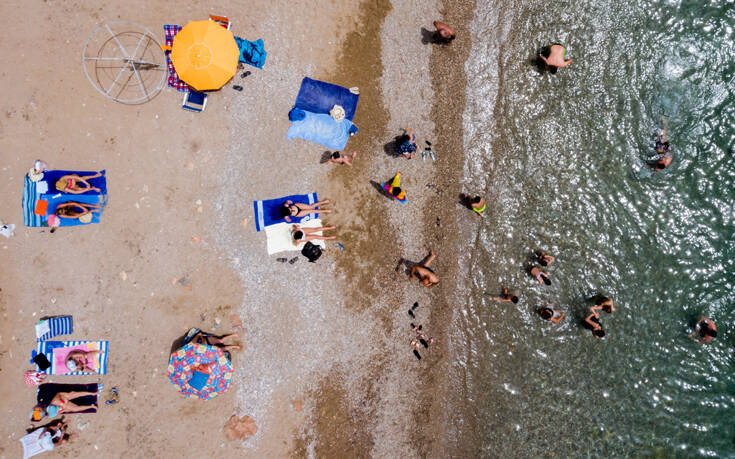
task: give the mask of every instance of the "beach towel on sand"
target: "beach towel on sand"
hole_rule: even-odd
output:
[[[302,81],[294,106],[302,110],[318,114],[329,114],[334,105],[339,105],[344,109],[346,119],[353,121],[359,98],[359,94],[354,94],[348,89],[344,87],[305,77]]]
[[[264,65],[266,57],[266,53],[263,40],[259,39],[254,42],[235,36],[235,40],[239,50],[240,50],[239,61],[248,64],[257,68],[262,69]]]
[[[291,125],[287,133],[287,139],[302,138],[323,145],[332,150],[343,150],[350,136],[350,132],[353,127],[352,122],[346,118],[339,122],[335,121],[329,114],[317,114],[303,110],[304,118],[292,121]]]
[[[63,202],[75,200],[79,202],[93,203],[106,202],[107,191],[105,170],[99,171],[104,175],[88,181],[93,187],[100,188],[100,192],[92,191],[77,195],[58,192],[55,187],[56,181],[64,175],[75,174],[82,176],[95,175],[97,171],[48,170],[43,172],[43,178],[37,182],[32,182],[27,174],[24,179],[24,185],[22,201],[22,206],[24,225],[28,227],[40,227],[47,226],[46,216],[54,211],[59,202]],[[52,206],[50,204],[46,207],[45,215],[39,215],[35,213],[39,200],[47,200],[52,199],[56,201],[56,205]],[[77,220],[63,219],[61,226],[72,226],[85,224]],[[96,216],[93,212],[93,222],[99,223],[99,212]]]
[[[52,317],[38,322],[35,327],[36,329],[37,340],[41,341],[45,341],[56,336],[70,334],[73,332],[73,325],[72,316],[58,316],[56,317]]]
[[[32,353],[32,358],[37,354],[44,354],[52,365],[41,373],[60,375],[69,375],[106,374],[107,370],[108,341],[38,341],[37,351]],[[78,371],[71,371],[67,368],[65,363],[69,353],[75,350],[89,351],[102,349],[103,353],[87,357],[91,362],[94,369],[94,373]]]
[[[53,451],[54,446],[50,432],[44,432],[44,428],[40,427],[20,438],[23,449],[23,459],[28,459],[44,452]]]
[[[177,73],[170,58],[171,51],[169,50],[164,52],[167,63],[167,67],[169,74],[167,82],[168,86],[173,88],[180,92],[187,92],[189,88],[188,84],[183,81],[179,78]],[[164,31],[164,40],[166,46],[172,46],[175,35],[183,28],[181,26],[172,24],[163,25]]]
[[[304,241],[297,246],[293,244],[292,227],[293,223],[279,223],[281,224],[272,225],[265,228],[265,232],[267,237],[267,250],[269,255],[285,251],[301,251],[306,243]],[[316,218],[304,222],[299,225],[303,228],[317,228],[323,226],[321,219]],[[311,240],[312,244],[321,246],[322,248],[326,248],[324,240]],[[314,234],[323,235],[321,231]]]
[[[256,231],[260,231],[268,226],[281,223],[286,223],[280,212],[280,208],[285,202],[289,200],[295,203],[300,203],[313,204],[318,201],[316,192],[303,195],[293,195],[267,200],[253,201],[256,227]],[[291,223],[301,223],[317,217],[317,213],[311,213],[304,217],[300,218],[291,217]]]
[[[106,195],[73,195],[56,193],[54,194],[42,194],[39,198],[48,202],[48,206],[46,216],[41,219],[44,225],[48,227],[47,216],[54,213],[59,204],[73,201],[81,203],[98,204],[102,206],[100,210],[91,212],[92,219],[89,223],[85,223],[78,219],[72,218],[60,218],[60,227],[87,225],[93,223],[99,223],[102,212],[106,203]]]
[[[56,394],[60,392],[98,392],[98,383],[84,384],[64,384],[48,383],[39,385],[37,392],[37,402],[45,406],[49,405]],[[98,401],[98,396],[84,396],[70,400],[77,405],[97,405]],[[74,413],[86,413],[95,412],[95,409],[90,408],[86,410]]]

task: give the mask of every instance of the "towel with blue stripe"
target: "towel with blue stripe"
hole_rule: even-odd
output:
[[[40,341],[45,341],[57,336],[71,334],[73,333],[73,323],[72,316],[68,315],[66,316],[60,316],[48,318],[40,321],[35,325],[37,340]]]
[[[307,194],[287,196],[268,200],[253,201],[256,227],[256,231],[261,231],[264,227],[286,222],[280,213],[280,209],[286,201],[290,200],[295,203],[300,203],[313,204],[318,201],[316,192]],[[291,217],[291,223],[300,223],[317,217],[317,213],[311,213],[304,217],[298,218]]]
[[[32,358],[39,354],[43,354],[52,365],[45,370],[37,369],[42,373],[57,375],[82,375],[97,374],[102,375],[107,373],[107,369],[108,351],[109,345],[108,341],[39,341],[37,344],[37,350],[31,353]],[[71,371],[66,367],[65,363],[67,355],[74,350],[79,350],[84,352],[97,351],[102,351],[102,353],[96,353],[92,358],[94,365],[94,371]],[[32,359],[30,363],[34,363]]]
[[[47,226],[47,217],[55,210],[59,203],[71,201],[93,204],[106,204],[107,198],[106,170],[99,171],[103,176],[87,180],[92,187],[99,188],[100,191],[90,191],[80,194],[71,194],[58,192],[55,187],[56,183],[62,176],[75,174],[81,177],[95,175],[96,171],[49,170],[44,172],[41,180],[34,182],[26,175],[24,179],[24,186],[22,200],[22,206],[24,225],[28,227],[42,227]],[[44,215],[37,215],[35,211],[39,200],[48,200],[49,204]],[[61,219],[61,226],[75,226],[86,224],[76,219],[66,219]],[[99,223],[100,212],[92,212],[92,223]]]

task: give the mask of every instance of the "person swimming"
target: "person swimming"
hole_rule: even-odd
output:
[[[547,306],[543,302],[541,308],[539,308],[538,312],[542,319],[549,321],[555,324],[559,323],[565,317],[565,312],[561,311],[562,312],[558,311],[553,308],[551,303]]]
[[[529,271],[530,275],[536,279],[540,283],[546,284],[547,285],[551,285],[552,282],[549,278],[547,273],[543,271],[537,266],[532,266]]]
[[[667,126],[665,116],[661,117],[663,129],[661,134],[656,138],[655,147],[656,155],[648,162],[647,166],[651,168],[655,171],[660,171],[668,167],[671,163],[673,159],[673,155],[670,151],[670,145],[667,138]]]
[[[593,336],[597,339],[603,338],[606,334],[600,323],[599,318],[599,313],[593,312],[587,316],[583,322],[583,325],[588,329],[592,331]]]

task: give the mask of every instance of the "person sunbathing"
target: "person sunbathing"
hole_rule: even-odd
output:
[[[308,242],[312,240],[331,240],[336,239],[336,236],[326,236],[315,234],[317,232],[336,229],[336,226],[313,228],[303,228],[296,224],[294,224],[292,229],[293,243],[296,246],[302,243]]]
[[[346,156],[337,151],[333,153],[327,161],[326,164],[345,164],[352,167],[352,160],[356,159],[357,152],[353,152],[351,156]]]
[[[86,405],[79,405],[71,401],[86,396],[97,396],[98,392],[72,391],[70,392],[58,392],[47,406],[40,404],[35,407],[32,414],[32,420],[37,422],[43,419],[47,416],[53,418],[59,414],[83,412],[92,409],[95,413],[98,409],[94,404]]]
[[[320,201],[313,204],[299,203],[295,203],[291,200],[287,200],[280,209],[281,216],[288,222],[292,222],[290,217],[299,218],[306,216],[311,213],[331,213],[332,209],[316,209],[317,206],[323,205],[329,203],[329,199]]]
[[[86,215],[90,214],[93,212],[97,212],[101,211],[101,206],[97,204],[82,203],[71,201],[59,204],[54,213],[58,217],[72,219],[80,219]]]
[[[56,190],[64,193],[77,194],[81,194],[90,191],[100,192],[101,190],[96,187],[92,187],[88,180],[102,176],[101,172],[97,174],[83,177],[76,174],[70,174],[62,176],[56,183]]]
[[[415,273],[417,273],[417,277],[419,277],[423,285],[430,288],[437,284],[441,281],[430,267],[430,265],[435,258],[435,255],[433,249],[425,262],[413,266],[409,276],[409,280],[412,280]]]
[[[83,351],[79,350],[75,350],[68,353],[65,364],[68,369],[73,372],[78,371],[95,372],[93,357],[98,354],[103,354],[102,350]]]

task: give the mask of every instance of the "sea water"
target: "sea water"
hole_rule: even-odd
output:
[[[502,2],[478,0],[472,26],[472,52],[465,66],[468,82],[465,118],[465,190],[485,194],[490,205],[481,223],[463,231],[471,246],[463,256],[470,294],[456,305],[451,342],[457,391],[461,394],[453,448],[460,454],[495,457],[615,457],[632,456],[735,457],[735,240],[735,1],[573,0],[513,0]],[[600,317],[608,336],[598,341],[580,325],[588,310],[590,298],[600,293],[614,298],[617,311]],[[538,49],[555,42],[563,43],[574,63],[554,74],[540,72],[533,62]],[[655,173],[644,167],[665,116],[674,160],[667,170]],[[549,269],[552,286],[539,285],[524,271],[538,248],[558,257]],[[720,336],[703,346],[686,337],[699,314],[713,318]],[[540,319],[536,312],[541,302],[550,302],[567,314],[558,326]],[[519,292],[519,304],[502,304],[490,300],[504,285]]]

